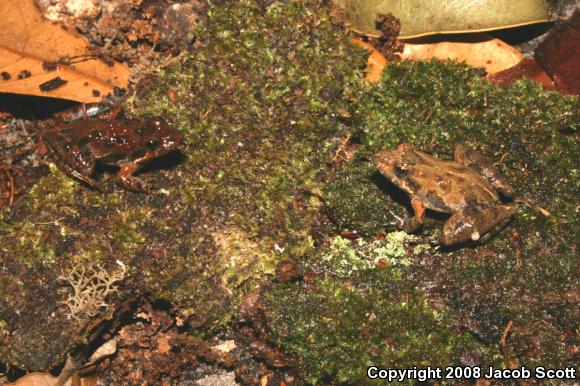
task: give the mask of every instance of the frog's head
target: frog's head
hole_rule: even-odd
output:
[[[409,171],[407,167],[408,163],[416,158],[416,153],[413,145],[407,143],[403,143],[393,150],[380,152],[374,155],[372,159],[379,171],[396,185],[400,187],[404,186],[406,181],[406,177]]]
[[[159,155],[164,154],[173,150],[180,146],[183,142],[183,134],[179,131],[169,126],[161,120],[156,118],[150,118],[145,121],[145,130],[141,130],[141,140],[142,148],[146,150],[150,154]]]

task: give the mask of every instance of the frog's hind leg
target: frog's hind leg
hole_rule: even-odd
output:
[[[490,205],[488,206],[470,206],[453,214],[444,225],[440,241],[442,245],[450,245],[470,242],[479,244],[484,242],[493,236],[508,223],[515,213],[515,207],[512,205]]]
[[[77,171],[65,164],[59,165],[59,167],[63,169],[66,173],[82,181],[98,191],[102,190],[100,186],[97,181],[92,178]],[[91,176],[94,169],[94,165],[91,169]]]
[[[504,181],[499,172],[490,159],[489,159],[479,152],[475,150],[467,148],[465,145],[459,143],[454,146],[453,155],[453,159],[457,162],[470,168],[476,171],[499,192],[504,196],[511,199],[514,195],[514,189]]]
[[[90,177],[94,173],[95,167],[95,161],[91,159],[83,160],[83,164],[78,162],[75,157],[70,157],[66,154],[60,154],[52,144],[51,142],[44,139],[42,139],[42,144],[53,156],[53,160],[58,167],[60,169],[67,174],[85,183],[96,190],[101,191],[101,189],[97,181]],[[68,162],[62,161],[64,158],[68,158]],[[82,170],[86,171],[86,174],[78,171],[78,170]],[[69,162],[74,165],[69,165]]]

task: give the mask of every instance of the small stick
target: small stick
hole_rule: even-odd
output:
[[[513,320],[510,320],[507,325],[503,333],[500,341],[504,355],[504,359],[507,368],[510,368],[509,359],[509,354],[506,340],[510,330],[513,324]]]

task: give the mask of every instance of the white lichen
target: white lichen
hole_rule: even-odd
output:
[[[108,311],[111,307],[106,301],[108,296],[118,291],[118,283],[123,280],[128,270],[125,264],[117,260],[119,269],[110,272],[98,265],[91,265],[87,267],[81,264],[77,264],[69,271],[59,276],[58,280],[62,282],[72,290],[66,299],[61,302],[68,308],[68,315],[78,321],[84,320],[96,316],[99,312]]]

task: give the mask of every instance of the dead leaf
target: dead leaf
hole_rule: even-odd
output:
[[[369,70],[365,77],[368,81],[375,82],[380,81],[381,73],[387,62],[386,58],[370,44],[359,39],[353,37],[352,42],[363,47],[367,49],[371,52],[367,60],[367,66]]]
[[[20,378],[15,382],[6,384],[6,386],[54,386],[58,380],[58,377],[55,377],[48,373],[40,372],[34,372],[26,375]],[[70,379],[62,385],[64,386],[71,386],[71,381]]]
[[[157,347],[157,351],[162,354],[164,354],[170,351],[171,349],[171,344],[169,343],[169,339],[167,335],[163,334],[158,336],[157,335],[156,343]]]
[[[572,17],[568,20],[555,26],[548,34],[546,38],[537,49],[534,55],[539,64],[542,65],[554,80],[559,91],[564,93],[580,95],[580,8],[577,8]]]
[[[457,40],[434,42],[435,40],[429,39],[424,43],[406,43],[401,58],[417,61],[420,60],[439,59],[443,60],[448,59],[458,61],[462,61],[469,65],[476,67],[484,67],[489,74],[493,74],[497,72],[505,70],[514,66],[520,62],[524,57],[519,51],[501,40],[493,38],[486,34],[476,34],[468,36],[462,37],[461,41]]]
[[[88,361],[84,366],[89,366],[104,358],[114,354],[117,349],[117,341],[114,339],[112,339],[107,341],[96,350],[91,356]]]
[[[3,25],[0,29],[0,92],[52,97],[85,102],[97,102],[116,87],[127,87],[130,70],[120,63],[114,63],[110,66],[101,60],[87,57],[89,44],[87,40],[80,35],[44,18],[32,0],[1,0],[0,5],[0,13],[3,19]]]

